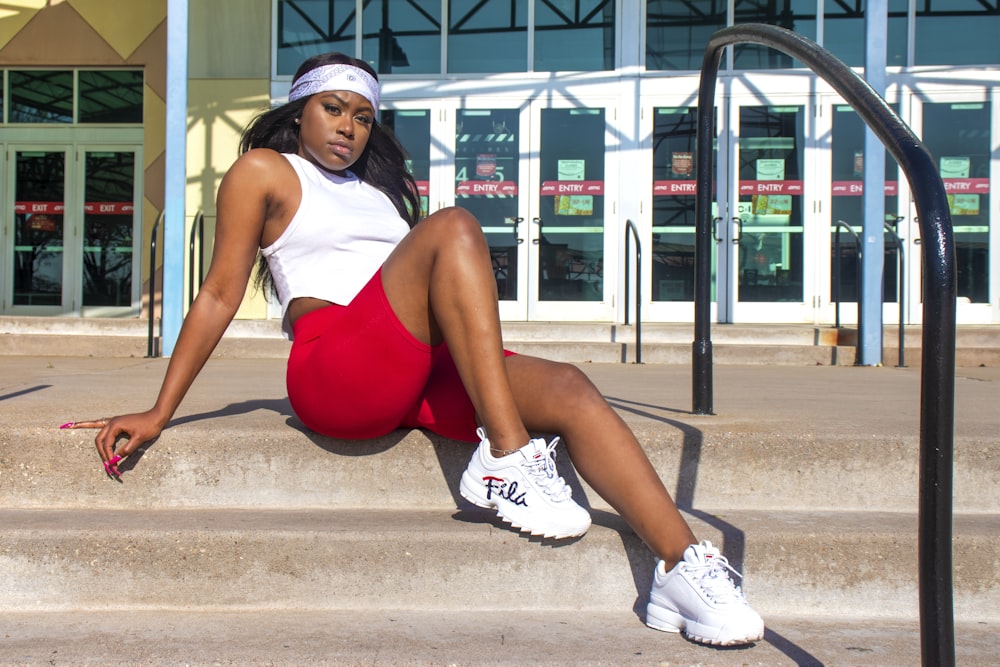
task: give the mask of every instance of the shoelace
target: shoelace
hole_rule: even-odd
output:
[[[722,604],[737,602],[745,602],[745,598],[740,587],[736,585],[729,575],[730,571],[742,580],[742,575],[728,564],[728,560],[723,556],[719,555],[705,556],[705,565],[694,565],[688,564],[688,568],[694,575],[699,585],[713,601]]]
[[[559,437],[555,437],[545,448],[543,453],[525,461],[522,465],[541,490],[556,501],[562,501],[570,498],[573,490],[566,484],[564,479],[558,475],[554,461],[556,457],[555,449],[559,441]]]

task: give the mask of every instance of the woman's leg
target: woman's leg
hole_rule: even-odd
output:
[[[431,344],[446,341],[467,392],[495,447],[502,449],[517,449],[529,441],[529,435],[520,417],[509,382],[504,357],[497,302],[496,284],[488,246],[479,224],[471,214],[460,208],[448,208],[437,212],[420,222],[400,243],[382,266],[382,279],[386,295],[400,322],[418,339]]]
[[[665,561],[668,569],[681,559],[685,549],[697,541],[631,430],[611,407],[584,373],[575,366],[522,355],[507,358],[508,372],[519,412],[528,430],[558,434],[563,438],[576,470],[629,524],[654,552]]]

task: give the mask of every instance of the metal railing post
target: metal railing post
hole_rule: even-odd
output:
[[[156,267],[156,252],[159,227],[163,219],[163,211],[158,215],[151,232],[149,271],[150,270],[149,284],[148,315],[147,358],[152,358],[156,356],[154,353],[154,327],[155,305],[156,281],[155,273]]]
[[[189,283],[188,306],[192,305],[195,295],[196,276],[199,289],[201,285],[203,266],[204,230],[204,215],[203,211],[199,210],[194,219],[189,239],[189,255],[188,259],[189,269]],[[195,254],[197,248],[197,264],[195,261]]]
[[[893,156],[906,175],[918,214],[922,241],[924,290],[921,380],[918,539],[919,598],[922,662],[926,666],[947,667],[955,664],[952,562],[952,519],[957,275],[952,225],[945,188],[933,158],[916,135],[857,73],[813,41],[786,29],[764,24],[741,24],[717,31],[710,37],[703,60],[700,84],[697,135],[695,346],[693,362],[695,413],[711,413],[711,351],[709,309],[711,206],[711,123],[719,62],[724,48],[735,43],[750,42],[772,47],[797,59],[826,81],[856,111]]]
[[[629,325],[629,315],[630,293],[629,284],[630,272],[630,236],[634,238],[636,246],[636,313],[635,336],[635,364],[642,364],[642,354],[641,349],[642,341],[641,337],[642,317],[641,313],[642,303],[642,254],[641,245],[636,226],[631,220],[627,220],[625,234],[625,316],[624,320],[625,325]]]

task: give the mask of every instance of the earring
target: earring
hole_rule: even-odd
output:
[[[301,120],[300,118],[296,118],[295,117],[294,122],[296,125],[300,125],[301,124]]]

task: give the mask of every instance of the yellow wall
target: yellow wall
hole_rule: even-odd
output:
[[[210,258],[216,218],[215,195],[223,175],[237,157],[239,140],[242,130],[251,119],[269,106],[271,22],[271,0],[191,0],[189,5],[188,120],[186,206],[189,228],[199,210],[205,214],[205,271]],[[267,310],[263,295],[255,293],[251,285],[236,317],[242,319],[266,318]]]

